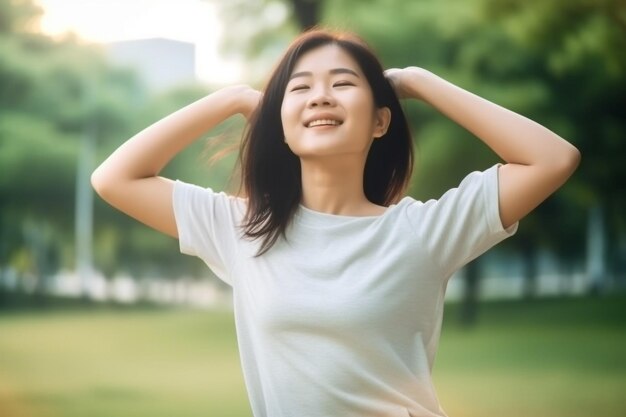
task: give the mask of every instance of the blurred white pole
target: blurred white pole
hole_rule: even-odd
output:
[[[604,214],[601,204],[595,204],[589,211],[587,234],[587,254],[586,265],[588,281],[591,291],[598,292],[602,292],[606,290],[607,282],[606,253],[606,244]]]
[[[86,124],[80,146],[80,151],[78,156],[76,176],[75,203],[75,265],[77,275],[80,281],[81,295],[87,297],[89,289],[89,284],[93,271],[92,247],[93,213],[93,190],[90,183],[90,176],[93,169],[96,137],[96,128],[93,111],[95,99],[95,91],[94,84],[86,81],[84,103],[88,120]]]

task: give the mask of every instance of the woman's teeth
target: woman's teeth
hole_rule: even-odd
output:
[[[329,119],[321,119],[319,120],[315,120],[309,123],[307,127],[312,127],[324,125],[331,125],[336,126],[342,124],[338,121]]]

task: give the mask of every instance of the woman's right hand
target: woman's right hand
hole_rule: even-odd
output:
[[[249,120],[251,116],[258,107],[262,97],[262,93],[259,91],[247,85],[239,85],[232,88],[238,88],[241,99],[240,113],[248,120]]]
[[[430,82],[428,76],[432,76],[433,74],[423,68],[417,67],[408,67],[404,68],[392,68],[388,69],[384,72],[385,76],[389,81],[400,99],[423,99],[419,92],[420,85]]]

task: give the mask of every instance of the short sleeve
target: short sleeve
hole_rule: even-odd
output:
[[[231,271],[239,250],[241,239],[241,230],[239,226],[243,217],[244,211],[242,200],[222,193],[217,193],[208,188],[204,188],[177,180],[174,185],[173,198],[173,207],[179,238],[179,244],[181,253],[201,258],[219,278],[233,287]]]
[[[518,222],[504,230],[499,213],[498,186],[498,164],[484,171],[472,172],[463,179],[459,186],[448,191],[439,200],[430,200],[424,203],[415,201],[407,210],[409,220],[426,246],[433,259],[442,269],[447,278],[463,266],[506,238],[513,235],[517,230]]]

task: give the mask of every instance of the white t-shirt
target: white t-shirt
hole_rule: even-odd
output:
[[[202,258],[219,278],[232,286],[235,320],[243,373],[254,417],[416,417],[445,416],[430,378],[440,333],[446,286],[451,275],[465,264],[515,232],[517,224],[504,231],[498,213],[498,170],[496,165],[485,171],[470,173],[458,187],[448,191],[440,199],[422,202],[406,197],[379,216],[357,217],[324,214],[300,206],[287,232],[287,239],[280,238],[266,254],[255,258],[260,243],[243,238],[239,225],[245,212],[245,200],[177,181],[174,190],[174,207],[182,253]]]

